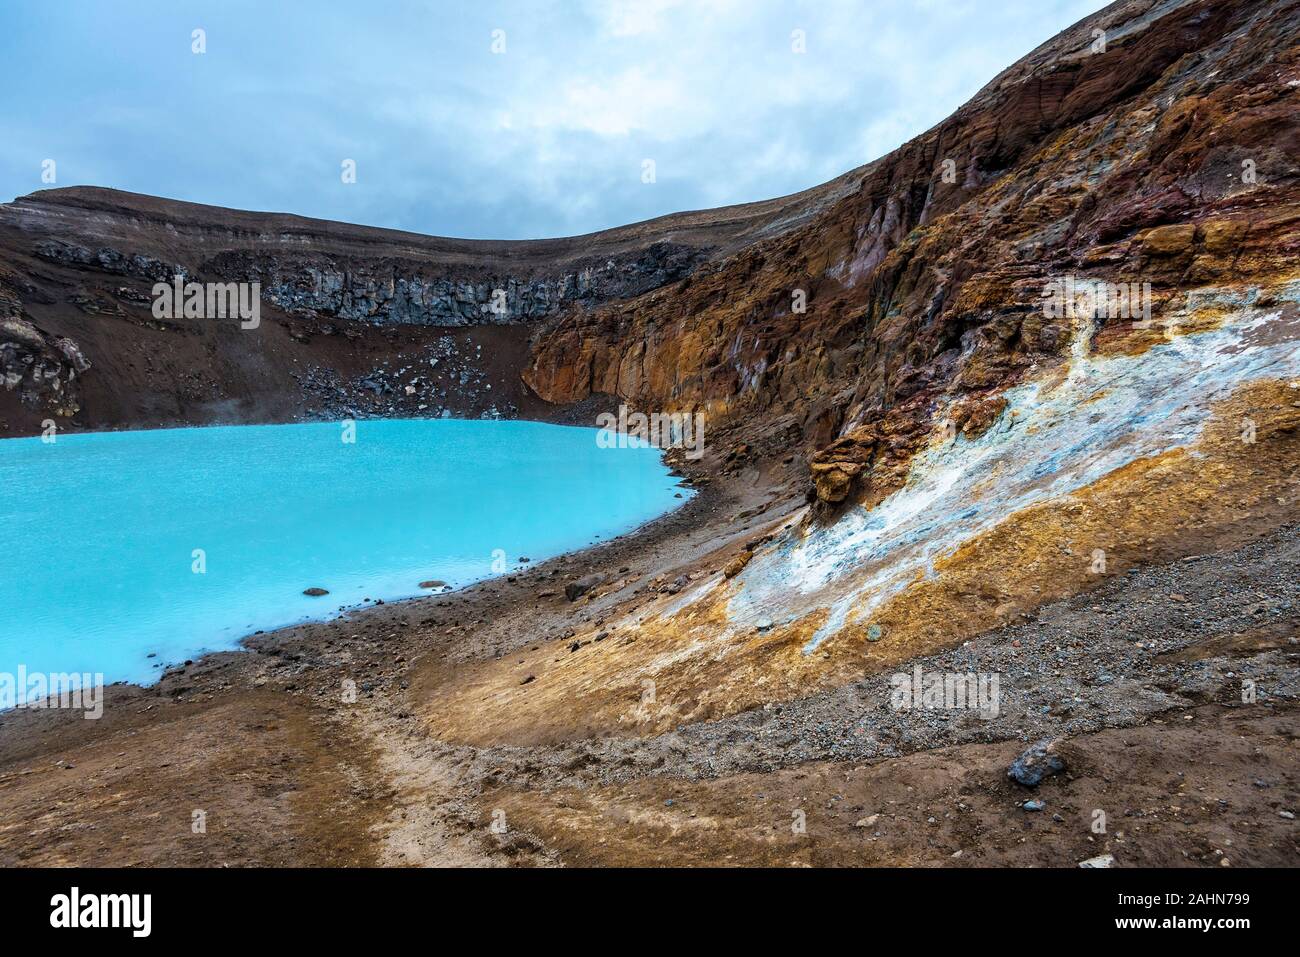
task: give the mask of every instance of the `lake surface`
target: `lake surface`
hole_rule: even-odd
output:
[[[0,672],[102,672],[107,680],[152,681],[161,665],[236,646],[250,632],[338,615],[340,607],[429,593],[419,583],[439,579],[456,586],[519,569],[521,556],[535,562],[622,534],[672,509],[689,497],[652,447],[599,448],[595,430],[514,421],[361,420],[349,444],[342,423],[221,427],[65,435],[48,445],[38,438],[0,440]],[[325,597],[303,596],[309,586],[329,589]]]

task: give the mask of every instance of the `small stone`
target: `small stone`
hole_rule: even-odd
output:
[[[879,814],[872,814],[872,815],[862,818],[855,822],[855,828],[864,828],[874,826],[879,818]]]
[[[420,583],[418,587],[428,589],[437,589],[447,587],[447,582],[440,580],[428,580]]]
[[[1045,802],[1038,799],[1032,799],[1024,802],[1021,806],[1026,812],[1039,812],[1045,810]]]
[[[756,624],[756,630],[760,632],[765,632],[770,631],[773,626],[773,622],[768,618],[760,618]]]
[[[529,674],[523,678],[520,683],[521,685],[525,685],[533,682],[537,677],[533,674]]]
[[[1292,811],[1283,810],[1278,812],[1280,817],[1285,819],[1292,820],[1296,817]]]
[[[319,587],[311,587],[304,590],[303,594],[307,596],[317,597],[330,594],[327,590]]]
[[[1078,867],[1087,869],[1110,868],[1115,864],[1115,858],[1109,854],[1104,854],[1079,862]]]
[[[731,579],[741,572],[753,557],[753,552],[749,551],[743,551],[729,562],[724,569],[724,578]]]

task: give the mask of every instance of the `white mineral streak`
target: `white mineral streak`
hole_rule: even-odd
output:
[[[870,510],[854,510],[832,526],[787,533],[757,554],[737,579],[740,586],[728,604],[728,615],[737,631],[750,630],[761,617],[788,622],[823,607],[830,610],[829,618],[803,649],[808,652],[849,623],[869,621],[874,610],[916,580],[933,575],[933,562],[1027,506],[1069,495],[1134,460],[1194,444],[1212,414],[1212,405],[1229,397],[1241,384],[1260,379],[1294,379],[1300,375],[1300,321],[1285,318],[1280,303],[1300,303],[1299,281],[1266,310],[1252,305],[1256,296],[1199,290],[1163,322],[1166,330],[1188,327],[1188,311],[1211,305],[1235,310],[1219,329],[1173,337],[1138,356],[1098,356],[1090,353],[1091,327],[1077,327],[1066,374],[1055,371],[1006,391],[1007,407],[989,430],[975,439],[939,437],[914,459],[906,485]]]

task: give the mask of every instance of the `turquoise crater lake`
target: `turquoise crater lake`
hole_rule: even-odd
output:
[[[360,420],[350,444],[341,423],[219,427],[63,435],[50,445],[37,438],[0,441],[0,672],[102,672],[106,681],[151,682],[160,665],[236,647],[251,632],[330,616],[367,598],[392,600],[421,594],[420,582],[436,579],[458,586],[520,568],[519,557],[538,561],[622,534],[672,509],[689,496],[653,447],[599,448],[596,430],[515,421]],[[323,598],[302,595],[309,586],[330,590]]]

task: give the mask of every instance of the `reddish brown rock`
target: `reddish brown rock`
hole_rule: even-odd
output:
[[[753,556],[753,551],[743,551],[729,562],[724,569],[724,577],[728,579],[733,578],[741,572],[748,564]]]
[[[688,402],[724,421],[759,419],[788,410],[802,421],[817,497],[827,503],[888,488],[932,427],[935,411],[975,395],[961,426],[972,436],[995,421],[999,406],[987,397],[1019,380],[1032,365],[1058,361],[1074,337],[1069,319],[1045,315],[1042,293],[1049,280],[1068,275],[1110,283],[1148,282],[1157,308],[1192,282],[1273,281],[1287,274],[1298,241],[1295,97],[1297,12],[1293,5],[1262,2],[1157,4],[1137,0],[1113,5],[1072,27],[999,76],[951,118],[862,170],[861,186],[797,230],[755,244],[679,283],[626,303],[567,314],[548,323],[536,339],[524,381],[549,401],[572,402],[603,391],[654,409]],[[838,449],[836,440],[865,434],[880,442]],[[1103,53],[1090,48],[1094,28],[1111,37]],[[1127,316],[1099,339],[1128,335]],[[806,294],[806,313],[792,312],[796,289]],[[942,176],[946,160],[958,172],[953,183]],[[908,425],[895,435],[872,425]]]

